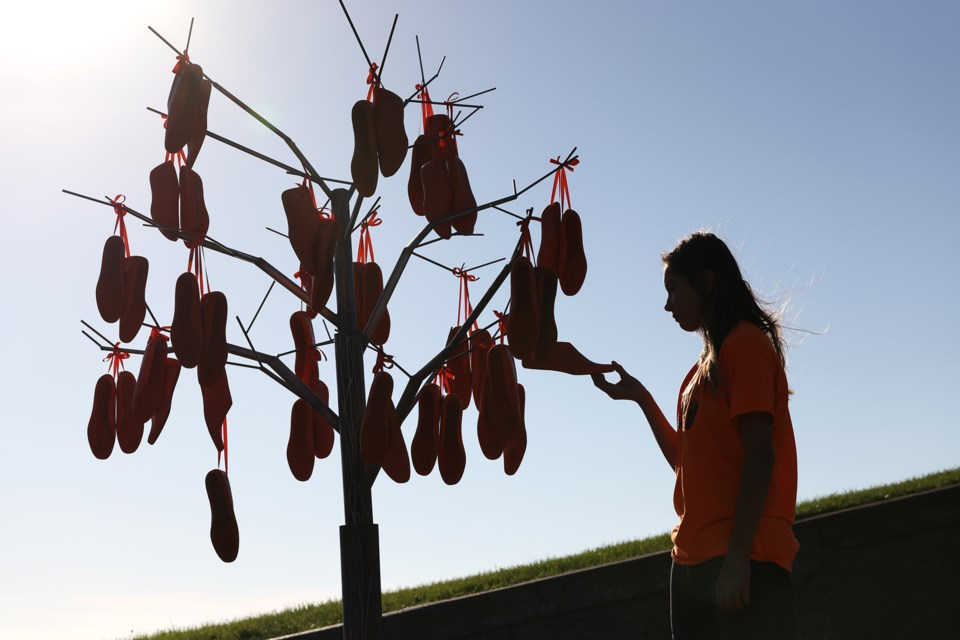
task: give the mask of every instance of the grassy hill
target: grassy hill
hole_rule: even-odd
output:
[[[548,559],[520,566],[383,593],[383,609],[384,613],[416,605],[469,595],[580,569],[601,565],[671,548],[669,533],[649,538],[620,543],[589,550],[570,556]],[[145,636],[136,636],[131,640],[261,640],[341,623],[341,604],[335,600],[194,628],[168,630]],[[960,467],[921,477],[868,489],[828,495],[801,503],[797,509],[797,519],[804,518],[960,483]]]

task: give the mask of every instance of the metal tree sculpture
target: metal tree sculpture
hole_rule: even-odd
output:
[[[576,294],[586,273],[579,218],[570,207],[565,173],[578,163],[574,149],[545,175],[501,198],[477,205],[456,147],[460,126],[482,106],[466,102],[486,91],[446,102],[432,102],[428,89],[442,68],[428,80],[422,72],[414,93],[404,100],[383,88],[382,76],[397,20],[396,15],[379,66],[370,59],[345,6],[341,5],[368,65],[369,97],[354,106],[355,149],[350,181],[321,177],[293,140],[210,77],[188,57],[189,37],[183,53],[152,29],[177,55],[176,75],[166,110],[166,161],[151,173],[153,198],[149,217],[127,205],[122,195],[102,200],[71,191],[64,192],[112,207],[117,216],[115,235],[107,239],[97,292],[98,309],[106,323],[119,322],[120,341],[112,341],[84,320],[84,334],[108,354],[112,371],[99,380],[87,436],[96,458],[109,457],[116,438],[125,454],[137,449],[147,420],[153,422],[148,442],[155,442],[166,419],[181,367],[197,368],[207,426],[225,465],[206,476],[212,515],[211,539],[218,554],[227,563],[237,556],[239,539],[227,474],[226,414],[232,404],[224,364],[256,368],[296,396],[287,451],[290,468],[299,481],[309,479],[315,458],[329,455],[334,431],[339,433],[345,522],[340,528],[344,638],[380,638],[381,599],[378,528],[373,520],[371,489],[382,467],[397,483],[410,478],[410,459],[400,426],[419,402],[421,414],[411,449],[415,471],[428,475],[438,460],[443,481],[453,484],[460,480],[465,462],[459,419],[473,396],[478,409],[478,436],[483,453],[492,460],[503,456],[506,473],[516,473],[526,447],[522,386],[517,385],[514,357],[526,368],[555,370],[582,375],[611,369],[588,361],[570,343],[558,342],[552,306],[558,286],[568,295]],[[262,258],[227,246],[209,235],[201,181],[192,168],[204,138],[211,138],[300,177],[304,184],[283,194],[289,240],[301,263],[299,284]],[[386,369],[396,364],[383,348],[388,332],[387,308],[407,265],[413,255],[451,271],[461,280],[461,318],[437,354],[409,377],[395,406],[392,399],[393,381]],[[254,349],[245,325],[236,318],[247,345],[226,342],[227,298],[204,282],[203,257],[207,249],[255,265],[272,281],[267,296],[277,282],[307,308],[290,318],[295,350],[274,356]],[[408,189],[413,210],[427,219],[422,229],[401,252],[385,283],[373,257],[368,228],[377,225],[378,202],[360,219],[364,199],[375,194],[378,170],[385,177],[392,176],[411,155]],[[130,214],[174,241],[183,240],[191,250],[188,270],[177,279],[176,308],[171,326],[161,325],[145,302],[147,260],[130,254],[124,220]],[[416,250],[452,235],[472,235],[478,212],[494,209],[518,219],[519,239],[508,257],[475,267],[449,268]],[[213,88],[281,138],[300,162],[299,170],[206,129],[206,105]],[[554,176],[552,201],[540,217],[518,216],[500,207]],[[333,342],[335,349],[338,412],[331,409],[316,370],[317,347]],[[508,276],[511,280],[511,308],[481,330],[477,321]],[[475,306],[469,301],[468,284],[476,269],[504,261],[500,271]],[[410,104],[420,104],[424,133],[409,147],[403,127],[403,109]],[[315,343],[311,319],[318,315],[337,330],[330,342]],[[373,382],[367,394],[363,357],[368,348],[378,352]],[[121,368],[129,354],[142,354],[139,381]],[[135,339],[142,325],[152,328],[145,350],[120,346]],[[532,220],[542,223],[541,246],[535,256],[529,227]],[[327,203],[317,208],[314,185],[326,195]],[[293,370],[280,358],[293,352],[298,358]],[[353,233],[360,232],[357,261],[353,253]],[[445,106],[448,114],[433,115],[432,106]],[[336,312],[326,305],[335,290]],[[167,332],[176,358],[168,358]],[[148,312],[153,324],[142,324]]]

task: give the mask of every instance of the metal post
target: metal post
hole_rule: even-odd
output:
[[[350,229],[349,191],[337,188],[331,194],[331,207],[341,232],[335,257],[337,310],[341,323],[335,339],[343,484],[345,523],[340,529],[343,618],[343,640],[380,640],[380,624],[382,612],[378,528],[373,521],[371,491],[363,480],[364,465],[360,450],[360,426],[365,406],[365,388],[362,344],[356,338],[355,295],[353,283],[353,257]]]

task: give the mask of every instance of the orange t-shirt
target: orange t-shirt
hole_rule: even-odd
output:
[[[678,424],[679,440],[674,505],[680,521],[672,533],[674,560],[680,564],[694,564],[725,555],[732,529],[744,458],[737,417],[745,413],[764,412],[773,415],[772,439],[775,461],[768,495],[753,542],[750,559],[773,562],[789,570],[799,546],[792,531],[795,514],[797,478],[796,448],[788,404],[788,387],[785,373],[771,341],[759,327],[742,321],[731,331],[722,344],[718,355],[719,385],[715,390],[709,381],[692,388],[685,407],[683,396],[697,369],[696,364],[683,381],[678,402]]]

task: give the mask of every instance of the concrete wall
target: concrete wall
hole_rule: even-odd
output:
[[[794,578],[803,635],[806,640],[917,639],[960,640],[960,484],[946,488],[804,520],[794,526],[801,548],[794,566]],[[383,616],[384,640],[569,640],[670,639],[668,603],[669,553],[659,553],[480,594],[411,608]],[[343,631],[337,626],[285,637],[289,640],[340,640]]]

